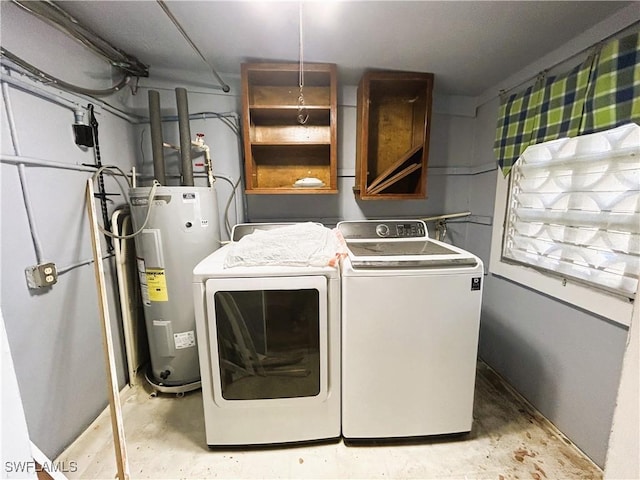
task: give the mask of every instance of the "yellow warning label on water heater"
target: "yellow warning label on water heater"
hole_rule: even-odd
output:
[[[168,301],[168,293],[166,284],[165,269],[160,269],[146,268],[146,280],[148,289],[149,301],[164,302]]]

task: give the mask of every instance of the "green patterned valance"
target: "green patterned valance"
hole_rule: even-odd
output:
[[[542,90],[542,97],[536,117],[534,129],[531,136],[531,145],[563,137],[573,137],[578,135],[590,75],[594,58],[589,58],[583,64],[576,67],[566,74],[548,78]]]
[[[494,149],[500,167],[506,177],[515,162],[529,145],[564,137],[570,137],[600,131],[631,122],[640,123],[640,32],[611,42],[600,48],[584,62],[565,74],[547,77],[542,76],[537,79],[534,85],[519,93],[503,97],[499,111]]]
[[[580,134],[588,134],[619,126],[626,123],[633,122],[640,124],[640,33],[609,43],[602,48],[595,63],[586,99]]]
[[[506,176],[515,161],[531,142],[532,133],[536,126],[543,89],[543,81],[539,78],[534,85],[529,87],[523,92],[509,96],[502,104],[500,108],[494,148],[500,166]]]

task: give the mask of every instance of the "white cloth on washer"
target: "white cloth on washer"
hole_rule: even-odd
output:
[[[224,263],[224,267],[269,265],[274,266],[321,266],[336,265],[340,255],[346,251],[340,236],[333,230],[316,223],[308,222],[289,225],[270,230],[257,230],[253,233],[244,237],[230,245]]]

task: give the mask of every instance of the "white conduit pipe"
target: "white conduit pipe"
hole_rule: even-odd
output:
[[[94,173],[96,169],[91,167],[48,160],[31,157],[7,155],[5,154],[0,154],[0,163],[4,163],[18,165],[38,166],[77,171],[83,172]]]
[[[32,94],[43,99],[50,101],[70,110],[84,109],[86,107],[78,103],[67,99],[57,94],[48,92],[42,88],[18,79],[2,71],[0,79],[4,84],[5,82],[18,89]],[[135,116],[119,110],[106,103],[92,98],[86,98],[77,94],[73,95],[95,105],[108,112],[134,125],[144,124],[149,123],[149,120],[142,117]],[[228,118],[232,118],[238,121],[240,116],[235,112],[225,112],[221,113],[209,112],[204,112],[189,115],[189,120],[205,120],[211,118],[217,118],[222,120]],[[161,121],[178,121],[178,116],[164,116]],[[12,71],[8,65],[2,65],[8,72]],[[168,88],[152,87],[157,90],[169,90]],[[238,133],[238,128],[234,126],[234,132]],[[194,93],[208,93],[194,91]],[[140,87],[143,88],[152,88],[150,87]]]
[[[31,203],[30,195],[28,191],[25,168],[24,164],[18,164],[18,171],[23,198],[27,217],[34,248],[37,264],[43,263],[43,256],[41,242],[38,234]]]
[[[64,274],[76,268],[86,265],[92,264],[95,260],[93,258],[82,261],[80,261],[70,265],[58,268],[57,271],[58,275]],[[114,256],[114,254],[103,255],[102,260],[106,260]]]
[[[16,165],[24,171],[25,165],[38,166],[77,171],[81,172],[94,173],[95,169],[90,167],[86,167],[81,165],[71,164],[29,157],[17,156],[13,156],[4,154],[0,154],[0,163],[3,163]],[[70,265],[57,268],[58,275],[64,274],[76,268],[93,263],[93,258],[87,260],[81,261]],[[103,261],[114,256],[113,254],[103,256]],[[119,173],[113,172],[114,175],[120,175]]]
[[[53,94],[22,81],[3,72],[1,76],[1,80],[3,84],[9,84],[17,89],[25,91],[45,100],[50,101],[62,107],[72,110],[79,109],[83,107],[78,103],[73,102],[63,98],[58,95]]]
[[[241,223],[239,215],[241,206],[238,205],[239,197],[236,193],[236,189],[237,189],[241,180],[241,176],[235,183],[230,176],[216,174],[214,178],[219,178],[224,180],[231,185],[231,192],[224,209],[225,227],[226,231],[229,236],[231,235],[231,226],[228,220],[229,209],[233,200],[235,212],[236,221],[235,219],[235,224]]]
[[[33,243],[37,264],[43,263],[43,256],[40,238],[39,237],[31,205],[31,201],[27,185],[26,174],[24,163],[18,163],[18,172],[23,199],[31,236]],[[18,141],[15,123],[11,106],[7,82],[2,82],[2,91],[13,148],[16,156],[21,157],[20,150]]]
[[[2,72],[0,79],[4,90],[6,84],[46,100],[73,111],[75,115],[78,110],[84,107],[59,95],[54,94]],[[94,173],[95,169],[79,165],[40,159],[32,157],[15,156],[0,154],[0,162],[17,165],[22,164]],[[189,120],[205,120],[211,118],[219,119],[228,126],[238,135],[240,127],[231,123],[227,118],[232,118],[239,123],[239,115],[235,112],[225,112],[221,113],[209,112],[201,112],[189,115]],[[140,124],[149,123],[146,120],[130,116],[99,101],[92,101],[111,113],[133,124]],[[240,197],[232,193],[236,201],[236,222],[239,222],[240,208],[237,204]],[[163,116],[161,121],[178,121],[178,116]],[[165,146],[179,150],[176,146],[165,144]],[[3,66],[10,72],[9,67]],[[243,208],[246,212],[246,204]],[[238,151],[241,152],[241,146]]]
[[[83,109],[87,107],[79,103],[70,100],[58,94],[49,92],[43,88],[18,79],[6,73],[2,72],[0,79],[3,84],[7,83],[15,88],[26,92],[38,97],[52,102],[62,107],[73,110]],[[76,97],[100,107],[102,109],[132,124],[137,125],[144,122],[140,117],[133,116],[121,111],[102,101],[77,94],[72,94]],[[9,72],[13,71],[6,65],[2,65]]]

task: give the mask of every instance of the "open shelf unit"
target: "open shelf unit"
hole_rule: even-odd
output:
[[[246,193],[290,194],[337,193],[337,101],[336,68],[335,64],[304,64],[304,112],[299,112],[299,64],[281,63],[244,63],[241,68],[242,82],[242,117],[245,158]],[[317,179],[323,183],[313,182],[308,186],[295,186],[296,182],[304,178]],[[300,113],[308,117],[304,123],[299,122],[298,117]]]
[[[433,73],[423,73],[379,71],[369,71],[364,74],[358,86],[357,115],[356,181],[354,192],[361,199],[409,199],[426,198],[426,183],[433,82]]]

